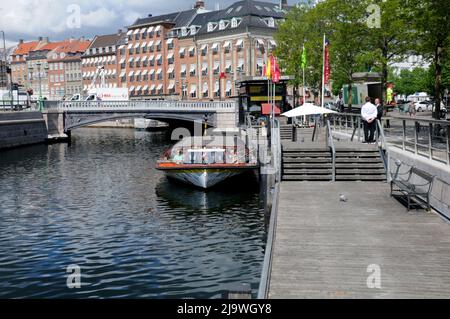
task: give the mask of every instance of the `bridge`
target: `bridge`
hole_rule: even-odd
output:
[[[155,100],[153,101],[53,101],[46,102],[43,112],[44,118],[47,124],[49,135],[61,136],[65,134],[70,135],[70,131],[74,129],[106,121],[128,118],[145,118],[157,120],[168,123],[171,126],[190,126],[194,123],[199,123],[206,124],[211,127],[224,128],[235,128],[237,124],[238,107],[236,101],[193,102],[189,101],[159,101]]]

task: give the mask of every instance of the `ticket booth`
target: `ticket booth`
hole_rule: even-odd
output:
[[[240,81],[237,82],[239,105],[239,124],[245,124],[245,118],[250,114],[256,121],[267,121],[272,111],[271,99],[268,95],[269,89],[267,78],[259,76],[261,77],[245,77]],[[280,81],[275,86],[275,105],[273,109],[276,116],[291,109],[291,107],[287,102],[287,89],[288,81],[293,79],[293,77],[287,76],[282,76]],[[272,90],[274,84],[271,84],[270,91]]]

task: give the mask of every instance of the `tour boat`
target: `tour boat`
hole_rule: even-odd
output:
[[[194,137],[185,138],[166,151],[162,159],[157,162],[156,169],[164,171],[167,177],[175,179],[205,189],[209,188],[227,179],[245,172],[255,170],[259,168],[256,156],[249,149],[242,140],[236,137],[210,136],[204,136],[192,138]]]

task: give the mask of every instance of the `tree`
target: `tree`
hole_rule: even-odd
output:
[[[429,70],[421,68],[416,68],[411,71],[409,70],[402,70],[399,75],[391,74],[388,79],[395,84],[395,91],[400,94],[408,96],[417,92],[430,92],[430,84],[432,84],[429,74],[430,74]]]
[[[412,27],[413,20],[408,15],[409,11],[408,8],[409,2],[406,0],[375,0],[366,10],[370,15],[367,25],[369,29],[369,35],[368,44],[370,48],[366,53],[366,62],[371,63],[381,71],[382,97],[382,101],[386,101],[386,94],[388,75],[388,64],[395,62],[401,61],[410,50],[414,44],[414,34]],[[379,16],[379,23],[370,20],[372,15],[376,21]]]
[[[450,44],[450,11],[448,5],[448,0],[409,0],[411,3],[411,10],[415,23],[415,29],[420,40],[416,52],[431,60],[434,70],[434,88],[435,106],[433,114],[434,118],[438,119],[440,115],[440,105],[442,98],[443,67],[446,63],[445,58],[449,56]]]

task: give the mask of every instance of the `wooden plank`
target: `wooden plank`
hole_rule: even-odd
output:
[[[281,182],[279,207],[269,294],[269,298],[450,298],[450,225],[435,214],[421,210],[408,212],[398,201],[390,197],[388,184],[380,182]],[[368,274],[367,267],[374,264],[379,265],[381,273],[381,288],[368,288],[367,283]],[[346,194],[347,202],[340,201],[340,194]]]

